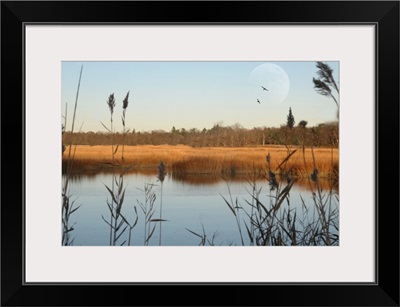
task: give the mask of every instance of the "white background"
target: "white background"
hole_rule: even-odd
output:
[[[375,282],[375,232],[374,228],[375,210],[374,193],[375,107],[375,70],[374,26],[276,26],[268,25],[222,26],[150,26],[146,25],[102,26],[28,25],[26,29],[26,260],[26,282]],[[177,61],[203,60],[228,61],[340,61],[340,247],[80,247],[61,247],[61,240],[61,107],[61,61],[90,61],[106,61],[154,60]]]

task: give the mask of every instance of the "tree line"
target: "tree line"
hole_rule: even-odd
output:
[[[63,144],[69,144],[70,143],[80,145],[109,145],[113,144],[138,145],[177,145],[181,144],[196,147],[237,147],[271,145],[301,145],[321,147],[337,147],[339,140],[339,127],[338,122],[330,122],[310,127],[306,127],[307,122],[301,121],[297,126],[293,126],[290,120],[288,124],[278,127],[262,127],[250,129],[243,128],[239,123],[231,126],[224,126],[221,124],[216,124],[210,129],[205,128],[201,130],[194,128],[188,130],[184,128],[178,129],[174,127],[169,131],[158,130],[145,132],[138,132],[134,130],[130,132],[124,137],[123,133],[116,132],[112,135],[107,132],[76,132],[72,134],[68,132],[63,133]]]

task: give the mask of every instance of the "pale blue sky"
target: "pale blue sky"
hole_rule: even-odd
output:
[[[307,120],[309,126],[336,120],[337,107],[333,100],[319,94],[314,90],[312,78],[317,76],[316,62],[200,62],[62,62],[62,88],[61,107],[63,116],[68,102],[68,119],[67,130],[70,130],[74,103],[81,65],[83,70],[78,102],[75,128],[82,126],[82,131],[106,131],[100,121],[109,125],[110,115],[106,102],[110,94],[114,93],[116,104],[114,115],[117,130],[121,130],[122,101],[129,90],[129,104],[126,114],[126,127],[138,131],[164,130],[169,132],[172,127],[189,129],[194,128],[200,129],[209,128],[218,123],[228,126],[238,123],[249,129],[256,127],[277,127],[286,124],[286,118],[290,106],[297,125],[300,120]],[[339,83],[339,62],[327,62],[334,71],[335,80]],[[260,86],[265,86],[269,91],[263,90]]]

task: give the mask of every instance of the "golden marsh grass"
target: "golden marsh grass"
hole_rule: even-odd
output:
[[[165,163],[168,172],[175,174],[250,174],[267,169],[266,156],[269,152],[271,156],[271,168],[275,169],[287,157],[288,151],[284,146],[240,147],[200,147],[196,148],[183,145],[163,145],[159,146],[146,145],[142,146],[124,146],[124,165],[131,166],[131,171],[152,170],[157,174],[157,168],[161,161]],[[80,173],[106,171],[112,167],[111,146],[90,146],[78,145],[76,149],[73,172]],[[310,147],[305,149],[303,156],[303,148],[291,146],[290,151],[298,149],[290,158],[286,165],[286,169],[292,169],[292,176],[305,177],[313,172],[314,166]],[[338,176],[338,149],[324,148],[315,148],[314,153],[316,166],[320,177],[328,177],[332,174]],[[117,160],[122,161],[120,150],[114,155]],[[63,159],[63,169],[67,159],[64,154]]]

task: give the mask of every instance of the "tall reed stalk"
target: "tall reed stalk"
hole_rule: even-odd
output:
[[[121,163],[124,164],[125,162],[124,154],[125,144],[125,139],[128,132],[129,134],[129,130],[130,129],[126,130],[125,121],[126,117],[126,110],[128,106],[129,101],[128,100],[130,91],[129,93],[129,90],[126,96],[123,100],[123,113],[121,119],[122,119],[123,131],[123,140],[121,158]]]
[[[162,230],[161,231],[163,219],[162,218],[162,202],[163,184],[166,174],[166,167],[164,163],[164,162],[161,161],[158,167],[158,172],[157,177],[160,182],[161,186],[160,206],[160,212],[159,225],[160,229],[159,234],[159,246],[161,246],[161,242]]]
[[[106,101],[110,112],[110,129],[102,123],[104,127],[108,130],[111,135],[112,143],[112,161],[111,165],[113,169],[111,188],[105,184],[105,186],[110,195],[110,200],[106,199],[107,206],[110,213],[110,218],[108,222],[102,215],[104,222],[110,227],[109,238],[109,244],[112,246],[118,245],[123,245],[128,241],[126,240],[121,243],[118,242],[122,236],[129,227],[129,231],[128,243],[130,246],[132,229],[136,226],[138,218],[136,208],[135,206],[136,219],[131,225],[122,213],[122,209],[125,197],[126,187],[124,184],[124,173],[129,170],[129,166],[124,170],[124,161],[123,150],[122,153],[121,161],[118,161],[115,157],[119,147],[118,143],[114,150],[113,134],[114,136],[113,117],[114,109],[116,105],[114,94],[113,92]],[[123,131],[124,138],[128,132],[125,127],[125,115],[128,104],[129,91],[123,101],[123,113],[122,117]],[[114,169],[116,167],[123,169],[117,179]],[[122,146],[124,149],[124,141]]]
[[[74,208],[74,201],[70,202],[71,195],[69,195],[69,182],[71,177],[71,173],[73,165],[76,148],[76,144],[72,153],[72,137],[69,146],[67,162],[66,172],[62,189],[62,226],[63,230],[62,235],[62,245],[65,246],[72,245],[74,240],[73,238],[71,241],[71,233],[74,229],[75,224],[71,225],[70,222],[70,218],[73,213],[78,210],[80,206]],[[75,101],[73,117],[72,119],[71,134],[73,134],[74,130],[78,100],[82,74],[83,68],[83,64],[81,67],[77,89]],[[67,114],[66,112],[63,132],[67,126]],[[65,149],[64,145],[62,145],[62,155]]]
[[[244,210],[245,213],[248,217],[250,221],[249,223],[244,222],[250,241],[251,246],[255,245],[255,227],[254,223],[250,222],[255,218],[256,211],[255,210],[255,202],[259,199],[261,191],[261,187],[257,187],[257,179],[261,175],[254,170],[253,174],[252,175],[247,181],[250,187],[251,187],[251,191],[247,190],[248,194],[251,195],[251,201],[245,200],[245,201],[250,207],[250,214],[249,214],[245,211]]]
[[[237,197],[235,202],[234,204],[230,187],[231,182],[226,179],[228,178],[224,177],[223,178],[226,183],[228,190],[230,198],[229,202],[224,196],[220,194],[231,211],[235,218],[238,229],[241,242],[242,246],[244,246],[245,245],[242,231],[241,227],[240,210],[242,208],[239,204],[238,199]]]
[[[156,200],[156,196],[154,191],[153,190],[153,189],[155,185],[153,184],[146,183],[144,186],[144,190],[140,190],[144,192],[145,198],[144,203],[137,200],[138,203],[142,210],[144,214],[144,239],[143,244],[144,246],[148,246],[151,238],[155,230],[156,226],[156,224],[155,223],[152,227],[152,222],[154,222],[153,216],[155,213],[155,209],[154,204]]]

